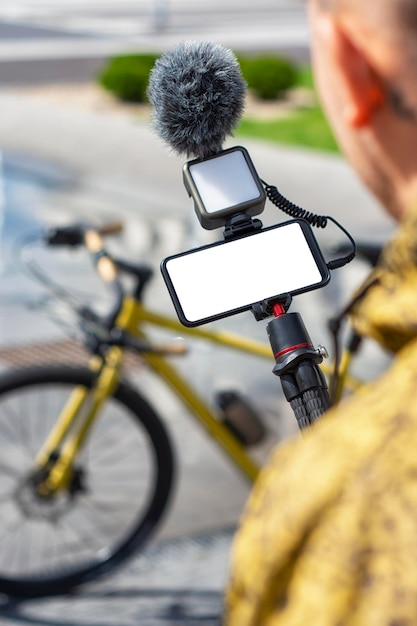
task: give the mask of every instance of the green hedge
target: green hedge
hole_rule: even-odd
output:
[[[122,101],[139,103],[147,102],[146,92],[150,72],[158,56],[151,54],[129,54],[114,57],[106,64],[98,78],[99,84]],[[278,56],[266,56],[250,57],[242,55],[239,60],[244,78],[248,84],[248,88],[260,99],[275,99],[280,97],[297,82],[297,67],[286,58]]]
[[[147,102],[146,90],[148,85],[150,71],[159,55],[146,54],[129,54],[112,58],[106,65],[101,73],[98,77],[99,84],[118,98],[123,101],[135,103]]]
[[[297,82],[297,67],[290,61],[284,57],[276,56],[261,56],[259,57],[240,57],[239,60],[243,75],[248,85],[248,88],[259,98],[265,100],[273,100],[281,97],[289,89],[295,86]]]

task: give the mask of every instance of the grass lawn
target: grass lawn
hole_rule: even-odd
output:
[[[277,143],[333,152],[339,151],[331,130],[321,109],[316,103],[309,107],[295,108],[285,117],[280,116],[274,119],[256,119],[248,116],[243,119],[235,132],[235,136],[257,138]],[[312,72],[310,67],[300,67],[296,86],[314,92]]]
[[[244,118],[235,132],[235,136],[257,138],[283,144],[334,152],[338,152],[338,148],[332,133],[322,111],[319,107],[315,106],[311,108],[296,109],[287,116],[275,119],[261,120]]]

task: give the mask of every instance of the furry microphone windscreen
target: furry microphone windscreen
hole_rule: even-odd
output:
[[[192,157],[203,158],[219,152],[227,135],[231,134],[237,125],[244,110],[246,87],[237,58],[232,51],[214,43],[189,41],[179,44],[157,60],[151,72],[147,92],[149,100],[153,107],[153,127],[156,132],[175,152],[188,158]]]

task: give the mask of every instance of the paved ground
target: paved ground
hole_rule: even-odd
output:
[[[22,0],[18,4],[12,0],[0,3],[0,84],[21,84],[67,80],[80,81],[95,76],[109,56],[119,53],[137,51],[161,51],[184,39],[210,39],[239,51],[283,51],[295,58],[305,61],[308,57],[308,32],[305,13],[305,3],[301,0],[259,0],[255,3],[248,0],[212,0],[208,2],[188,0],[125,0],[116,3],[105,0],[88,0],[80,2],[45,0],[41,2]]]
[[[122,570],[107,580],[90,586],[71,596],[26,601],[19,604],[5,599],[0,606],[0,625],[5,626],[29,625],[53,626],[219,626],[222,609],[222,591],[226,578],[228,557],[234,528],[225,528],[210,534],[201,534],[196,537],[185,536],[173,541],[161,542],[149,547],[139,558],[124,566]]]
[[[207,235],[198,228],[182,184],[180,160],[171,156],[152,134],[146,120],[32,99],[13,90],[0,91],[0,143],[10,167],[40,181],[48,181],[41,196],[28,194],[24,218],[27,225],[32,218],[36,223],[64,222],[75,217],[102,220],[121,218],[129,225],[116,247],[136,258],[149,257],[157,265],[163,256],[207,239]],[[7,626],[22,624],[53,626],[113,625],[118,626],[177,624],[216,624],[221,611],[221,595],[226,575],[231,536],[248,492],[248,486],[201,434],[190,427],[183,410],[171,401],[158,397],[167,410],[167,422],[178,446],[181,442],[180,465],[180,484],[174,505],[157,542],[116,576],[69,597],[13,604],[5,599],[0,611],[0,624]],[[283,193],[297,203],[313,211],[335,215],[357,236],[384,237],[391,227],[342,159],[250,141],[246,143],[261,177],[277,184]],[[196,353],[185,367],[192,372],[196,383],[212,390],[219,379],[238,378],[238,384],[250,385],[263,410],[277,426],[275,436],[284,436],[292,429],[285,414],[278,418],[281,409],[269,363],[261,367],[196,347]],[[314,341],[323,339],[323,312],[332,308],[358,280],[363,268],[347,269],[325,289],[298,299]],[[0,313],[0,340],[4,348],[20,341],[46,340],[60,335],[51,325],[39,321],[39,316],[4,307]],[[11,302],[23,285],[12,265],[6,265],[0,294]],[[249,316],[225,322],[227,326],[258,337],[264,336],[264,329]],[[170,304],[161,281],[158,277],[148,296],[152,304],[164,311]],[[265,225],[282,219],[273,208],[268,208],[264,215]],[[334,232],[323,236],[323,243],[327,244],[339,235]],[[260,453],[261,457],[267,453],[268,444]],[[68,279],[80,280],[81,274]]]

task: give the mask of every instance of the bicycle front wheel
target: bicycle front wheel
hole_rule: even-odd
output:
[[[66,592],[111,570],[144,544],[156,528],[166,508],[173,484],[174,466],[172,447],[162,422],[144,399],[128,385],[121,383],[112,397],[106,401],[75,463],[72,480],[67,489],[51,497],[40,497],[35,485],[33,468],[35,458],[74,387],[83,386],[90,389],[93,384],[93,374],[87,369],[77,369],[60,366],[47,366],[7,373],[0,377],[0,592],[15,596],[34,597]]]

